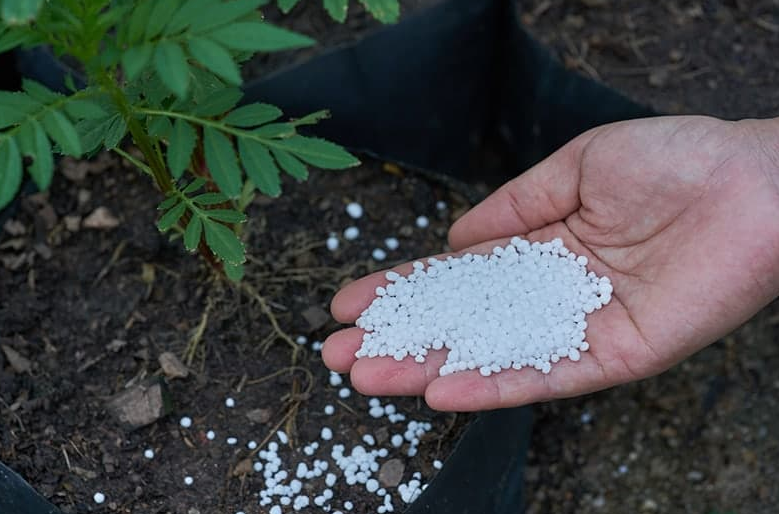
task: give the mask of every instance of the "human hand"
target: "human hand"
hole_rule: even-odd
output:
[[[590,259],[588,269],[611,278],[615,292],[610,304],[588,316],[587,340],[591,347],[576,363],[563,358],[547,376],[533,369],[505,370],[485,378],[474,370],[438,377],[438,370],[446,358],[442,352],[431,352],[422,365],[409,358],[397,363],[392,357],[355,359],[354,352],[360,347],[363,330],[352,327],[333,333],[324,344],[323,359],[336,372],[350,372],[353,387],[367,395],[423,395],[433,409],[461,411],[485,410],[583,394],[657,374],[739,326],[779,293],[779,136],[779,120],[727,122],[695,115],[644,119],[604,125],[584,133],[528,171],[503,186],[455,223],[449,233],[450,245],[456,253],[486,253],[515,234],[533,241],[561,237],[567,248]],[[339,322],[352,323],[373,299],[376,286],[386,284],[383,271],[363,278],[344,287],[332,301],[332,313]],[[403,275],[410,272],[410,263],[393,268]]]

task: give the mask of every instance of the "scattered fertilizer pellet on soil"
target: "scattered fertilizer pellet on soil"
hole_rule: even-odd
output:
[[[357,358],[390,356],[399,361],[411,356],[418,362],[424,362],[429,351],[448,349],[447,360],[438,370],[441,376],[467,370],[478,370],[484,377],[511,368],[531,367],[548,374],[553,364],[566,357],[575,363],[590,346],[585,340],[586,316],[610,302],[613,289],[609,279],[586,271],[587,258],[570,252],[559,238],[543,243],[531,243],[515,236],[508,245],[495,247],[490,255],[465,255],[443,259],[429,258],[426,265],[418,261],[413,264],[413,272],[405,277],[391,271],[385,274],[389,284],[377,289],[377,296],[355,323],[365,331],[361,347],[355,354]]]
[[[323,427],[321,430],[320,436],[323,440],[327,441],[332,439],[333,435],[332,431],[331,429],[327,427]]]
[[[147,459],[153,459],[155,455],[155,453],[153,449],[146,449],[144,452],[144,457]]]
[[[344,387],[339,390],[338,394],[340,398],[345,399],[351,396],[351,390],[347,387]]]
[[[354,226],[350,226],[345,229],[343,235],[345,239],[350,241],[354,240],[358,238],[360,234],[360,231],[358,227]]]
[[[375,261],[380,262],[386,259],[387,256],[386,251],[380,248],[375,248],[372,252],[372,257]]]
[[[329,382],[331,386],[336,387],[342,385],[343,381],[342,377],[337,373],[333,371],[330,371],[329,378]]]
[[[105,499],[105,495],[104,494],[100,492],[96,492],[93,497],[93,499],[96,504],[100,504],[104,503]]]
[[[418,216],[415,221],[416,226],[419,228],[427,228],[429,225],[429,220],[427,216],[421,215],[423,216]]]
[[[288,435],[284,431],[280,430],[276,433],[281,444],[287,444],[289,441]]]
[[[355,219],[359,219],[363,214],[363,207],[359,203],[355,202],[350,202],[352,203],[347,204],[345,209],[347,213],[351,218]]]
[[[312,350],[316,352],[321,351],[323,346],[323,343],[320,341],[314,341],[311,346]]]
[[[302,335],[296,337],[296,343],[300,345],[304,345],[307,344],[308,340],[306,336]]]
[[[190,476],[186,476],[185,475],[184,480],[185,485],[189,486],[193,484],[194,481],[192,477]]]
[[[399,247],[399,242],[397,238],[393,237],[389,237],[384,240],[384,243],[387,249],[391,251],[397,250]]]
[[[233,398],[229,397],[225,399],[225,405],[227,408],[231,408],[235,407],[235,401]]]
[[[253,450],[256,449],[258,445],[256,441],[252,440],[247,443],[247,447],[249,450]]]
[[[206,434],[206,438],[209,440],[214,440],[216,435],[214,431],[213,430],[209,430]]]
[[[329,404],[324,406],[324,413],[327,415],[332,415],[335,411],[334,406]]]
[[[233,437],[229,437],[226,439],[226,443],[229,445],[236,445],[238,441],[237,438]]]
[[[435,206],[438,211],[442,211],[447,209],[447,205],[445,201],[442,201],[440,200],[436,202]]]
[[[334,235],[330,235],[327,239],[326,242],[326,246],[328,250],[332,251],[336,251],[339,247],[339,242],[338,238]]]
[[[187,428],[191,427],[192,423],[192,419],[187,416],[185,416],[180,419],[180,424],[183,428]]]
[[[442,469],[443,465],[442,461],[435,459],[432,464],[434,469],[438,470]]]

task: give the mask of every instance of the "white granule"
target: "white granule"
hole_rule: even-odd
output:
[[[216,435],[214,431],[213,430],[209,430],[206,434],[206,438],[209,440],[214,440],[214,439]]]
[[[180,424],[183,428],[187,428],[191,427],[192,423],[192,419],[187,416],[185,416],[180,419]]]
[[[422,216],[417,217],[415,222],[417,227],[420,228],[425,228],[429,226],[429,220],[426,215],[425,217],[424,215]]]
[[[339,247],[339,242],[338,238],[334,235],[330,235],[326,240],[326,246],[328,250],[332,251],[336,251]]]
[[[229,397],[225,399],[225,405],[227,408],[231,408],[235,407],[235,401],[233,398]]]
[[[194,481],[192,477],[190,476],[186,476],[185,475],[184,480],[185,485],[189,486],[193,484]]]
[[[362,206],[356,202],[352,202],[347,204],[345,208],[346,211],[349,216],[354,219],[358,219],[362,216],[364,211]]]
[[[104,494],[100,492],[96,492],[93,497],[94,502],[97,504],[102,504],[105,500],[105,496]]]
[[[329,404],[324,406],[324,413],[327,415],[332,415],[335,411],[334,406]]]
[[[372,252],[371,256],[375,260],[379,262],[380,262],[386,259],[387,255],[385,251],[383,249],[379,248],[375,248]]]
[[[393,237],[389,237],[384,240],[384,243],[387,249],[391,251],[397,250],[399,247],[399,242],[397,238]]]
[[[155,455],[155,453],[153,449],[146,449],[144,452],[144,457],[147,459],[153,459]]]
[[[345,229],[343,235],[345,239],[350,241],[358,238],[360,234],[360,231],[358,227],[354,226],[350,226]]]
[[[585,341],[586,315],[609,303],[613,290],[610,280],[586,271],[587,258],[570,252],[559,238],[543,243],[534,243],[515,237],[506,247],[495,247],[490,255],[466,255],[439,260],[431,257],[426,268],[422,262],[414,262],[412,274],[404,277],[394,272],[386,273],[387,285],[377,288],[377,296],[355,323],[366,332],[356,358],[392,356],[399,361],[409,356],[422,363],[429,351],[448,349],[447,361],[438,369],[441,376],[464,370],[478,370],[484,376],[511,368],[531,367],[549,374],[552,364],[565,357],[577,362],[590,345]]]

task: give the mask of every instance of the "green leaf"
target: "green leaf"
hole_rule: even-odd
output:
[[[215,182],[221,191],[230,198],[235,198],[239,196],[241,191],[241,171],[238,166],[233,146],[225,135],[215,129],[208,127],[204,127],[204,143],[206,163]]]
[[[313,125],[318,123],[319,121],[330,118],[330,110],[320,110],[307,115],[297,119],[291,121],[290,123],[296,127],[303,125]]]
[[[112,120],[105,134],[104,141],[104,145],[106,149],[112,149],[118,146],[128,129],[127,122],[122,115],[117,114],[112,117]]]
[[[154,60],[155,70],[165,85],[167,87],[180,98],[186,97],[189,85],[189,66],[187,62],[185,53],[179,45],[168,41],[163,41],[158,44],[154,53]]]
[[[400,13],[400,6],[398,0],[360,0],[360,1],[371,15],[382,23],[394,23],[398,20]]]
[[[295,135],[291,137],[273,142],[275,148],[279,148],[294,154],[297,157],[310,164],[323,169],[341,169],[354,166],[359,165],[360,161],[340,146],[326,140]]]
[[[0,27],[0,53],[6,52],[20,46],[31,44],[37,40],[37,34],[26,27],[13,27],[3,32],[2,27]]]
[[[272,149],[272,152],[279,165],[290,175],[299,180],[303,181],[308,178],[308,169],[300,160],[285,151],[276,149]]]
[[[238,88],[225,88],[214,92],[197,105],[192,112],[196,115],[206,117],[214,116],[222,114],[231,109],[238,103],[243,96],[243,92]]]
[[[184,235],[184,243],[187,250],[191,252],[197,249],[202,235],[203,224],[199,216],[193,216],[192,217],[187,225]]]
[[[275,51],[312,46],[316,42],[306,36],[277,27],[264,22],[238,22],[228,26],[217,29],[210,33],[211,38],[229,48],[234,50],[261,51]]]
[[[263,4],[265,0],[233,0],[226,2],[212,2],[207,11],[207,16],[199,12],[191,23],[190,27],[193,32],[201,33],[221,26],[229,24],[248,15],[256,12],[257,8]]]
[[[158,205],[157,210],[168,210],[182,199],[177,195],[173,194],[169,196]]]
[[[224,194],[216,192],[209,192],[207,193],[203,193],[192,198],[193,202],[201,206],[206,206],[219,204],[227,202],[229,199]]]
[[[98,103],[84,99],[74,99],[72,100],[68,100],[64,105],[65,110],[71,118],[82,119],[99,119],[107,117],[107,112]]]
[[[256,129],[252,130],[252,134],[265,138],[286,138],[295,135],[295,127],[291,123],[283,122],[281,123],[272,123],[264,125]]]
[[[53,103],[62,99],[63,95],[53,92],[38,82],[28,79],[24,79],[22,82],[22,89],[29,94],[31,98],[45,104]]]
[[[173,177],[177,179],[180,178],[184,171],[190,164],[192,153],[196,144],[196,133],[193,127],[188,123],[181,119],[177,119],[174,123],[172,132],[170,134],[167,152],[167,163]]]
[[[0,129],[15,125],[27,117],[27,115],[41,108],[41,104],[33,99],[25,93],[0,91]]]
[[[201,177],[197,177],[190,183],[181,191],[185,194],[189,194],[194,192],[201,188],[202,186],[206,184],[207,180]]]
[[[188,44],[189,53],[195,60],[229,83],[236,85],[240,85],[242,80],[238,66],[234,61],[232,56],[225,48],[214,42],[205,38],[197,38],[189,40]]]
[[[277,3],[280,10],[285,14],[289,13],[289,12],[300,0],[278,0]]]
[[[0,210],[8,205],[16,195],[21,185],[22,177],[22,159],[17,144],[13,138],[0,139]]]
[[[247,175],[262,193],[272,197],[278,197],[281,193],[280,176],[280,172],[269,152],[266,147],[259,143],[242,137],[238,142],[239,152],[243,166]]]
[[[180,202],[165,213],[160,219],[157,224],[158,228],[161,232],[165,232],[175,225],[183,215],[187,206],[185,202]]]
[[[224,262],[224,268],[225,274],[229,280],[235,283],[239,282],[243,279],[244,275],[244,264],[235,264]]]
[[[82,153],[82,147],[78,132],[68,118],[59,111],[49,111],[42,119],[43,126],[50,137],[57,143],[64,154],[79,157]]]
[[[324,6],[326,10],[333,20],[343,23],[346,19],[348,10],[348,0],[324,0]]]
[[[263,103],[254,103],[237,108],[228,114],[223,120],[226,124],[238,127],[254,127],[277,119],[282,115],[282,111],[278,108],[272,105]]]
[[[3,22],[12,26],[26,24],[35,19],[43,3],[43,0],[2,0],[2,8],[0,12]]]
[[[113,116],[102,119],[86,119],[77,123],[76,130],[79,136],[83,151],[90,153],[102,145],[106,133],[109,129],[113,120]]]
[[[227,263],[238,264],[245,262],[244,246],[235,233],[225,225],[214,221],[204,221],[206,242],[210,249],[221,259]]]
[[[127,80],[131,81],[137,78],[139,74],[147,65],[151,58],[155,46],[150,43],[146,43],[139,46],[132,46],[122,52],[120,60]]]
[[[163,32],[166,35],[175,34],[184,30],[192,23],[197,20],[203,18],[203,13],[208,11],[214,6],[214,0],[190,0],[184,2],[180,9],[175,13]]]
[[[151,0],[137,2],[130,17],[127,32],[127,38],[129,43],[135,43],[141,40],[144,34],[150,16],[156,2]]]
[[[173,15],[178,9],[182,0],[157,0],[147,22],[145,33],[145,39],[150,40],[160,34]]]
[[[164,116],[153,116],[149,122],[148,121],[147,130],[150,136],[161,138],[167,138],[170,134],[172,130],[172,125],[169,119]]]
[[[246,221],[246,217],[243,213],[230,209],[214,209],[202,211],[209,218],[219,221],[229,223],[242,223]]]
[[[22,154],[31,157],[33,160],[32,164],[28,166],[28,170],[40,191],[48,189],[53,176],[54,163],[49,140],[41,124],[36,120],[31,120],[30,122],[23,125],[18,133],[19,145]]]

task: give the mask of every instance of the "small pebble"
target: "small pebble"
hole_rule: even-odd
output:
[[[384,240],[384,243],[387,249],[391,251],[397,250],[399,247],[399,242],[397,238],[393,237],[389,237]]]
[[[356,202],[352,202],[347,204],[345,209],[347,213],[350,217],[354,219],[358,219],[362,216],[364,211],[362,206]]]
[[[225,406],[228,408],[233,408],[235,405],[235,401],[233,398],[229,397],[225,399]]]
[[[358,227],[354,226],[351,226],[345,229],[343,234],[345,239],[350,241],[358,238],[360,234],[360,231]]]
[[[95,503],[98,504],[102,504],[105,500],[105,496],[104,494],[100,492],[96,492],[93,497]]]
[[[425,216],[420,216],[416,218],[416,226],[419,228],[427,228],[429,225],[429,219]]]
[[[372,258],[377,261],[380,262],[386,259],[387,254],[384,250],[380,248],[377,248],[372,251]]]
[[[180,425],[185,428],[187,428],[191,427],[192,423],[192,419],[187,416],[185,416],[180,419]]]
[[[186,476],[185,475],[184,480],[185,485],[189,486],[193,484],[194,481],[192,477],[190,476]]]
[[[153,449],[146,449],[144,452],[144,457],[147,459],[153,459],[155,455],[155,453]]]

